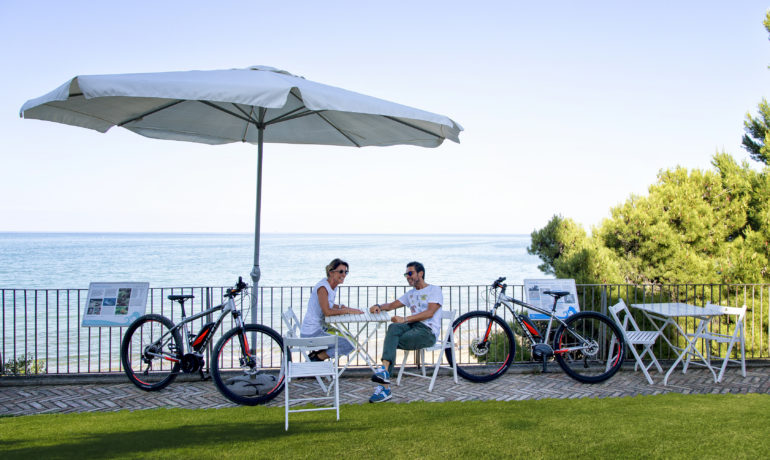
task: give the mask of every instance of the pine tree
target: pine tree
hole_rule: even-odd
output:
[[[758,106],[759,114],[755,118],[748,112],[744,124],[745,133],[742,140],[743,148],[748,151],[752,159],[770,165],[770,140],[768,137],[770,134],[770,107],[766,99],[763,99]],[[770,11],[768,11],[763,22],[766,30],[770,33]]]

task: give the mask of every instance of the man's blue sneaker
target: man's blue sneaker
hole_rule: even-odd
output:
[[[382,384],[390,384],[389,376],[390,376],[388,371],[381,365],[375,372],[370,379],[374,382]]]
[[[369,399],[369,403],[374,403],[383,402],[388,400],[392,398],[391,390],[386,388],[379,384],[375,389],[373,394]]]

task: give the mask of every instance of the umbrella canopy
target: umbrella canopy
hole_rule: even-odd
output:
[[[362,147],[369,146],[412,145],[437,148],[446,138],[459,143],[460,125],[447,117],[335,87],[313,82],[272,67],[254,66],[244,69],[77,76],[45,95],[28,101],[21,107],[20,116],[72,125],[105,132],[115,125],[147,137],[212,144],[247,142],[258,145],[257,198],[255,233],[254,265],[251,275],[256,289],[260,275],[259,250],[263,143],[316,144]]]
[[[265,127],[264,143],[317,144],[364,147],[405,144],[436,148],[445,138],[458,142],[462,127],[447,117],[338,88],[310,81],[281,70],[263,66],[254,66],[246,69],[81,76],[73,78],[48,94],[28,101],[21,108],[21,117],[58,122],[105,132],[115,125],[147,137],[215,144],[238,142],[259,143],[258,130]]]

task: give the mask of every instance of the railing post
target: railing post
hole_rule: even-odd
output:
[[[607,313],[607,286],[605,283],[603,286],[602,284],[601,297],[601,313],[606,315]]]
[[[209,340],[206,349],[206,372],[210,373],[211,360],[213,344],[213,340]],[[208,309],[211,308],[211,287],[203,287],[204,291],[205,305],[204,309]],[[206,323],[212,322],[212,316],[210,312],[206,317]]]

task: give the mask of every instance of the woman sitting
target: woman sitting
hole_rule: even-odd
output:
[[[349,271],[349,265],[340,259],[336,258],[326,266],[327,277],[318,282],[313,288],[308,304],[308,308],[301,326],[300,337],[315,337],[332,335],[326,332],[325,317],[346,314],[363,314],[361,310],[335,304],[337,286],[343,283]],[[308,355],[313,362],[327,359],[336,355],[341,356],[349,354],[355,347],[346,338],[340,338],[337,347],[333,346],[325,350],[312,352]]]

